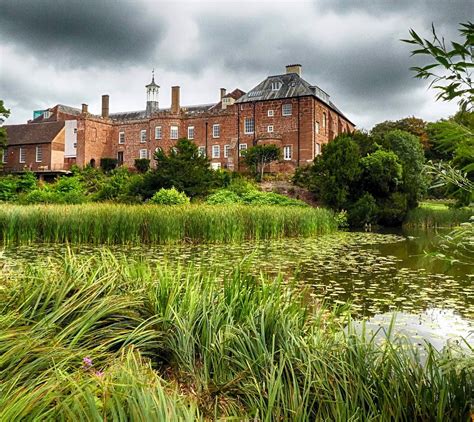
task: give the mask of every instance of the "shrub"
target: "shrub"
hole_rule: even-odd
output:
[[[379,219],[380,223],[385,225],[392,226],[398,225],[402,224],[405,218],[408,211],[408,199],[406,193],[399,192],[395,192],[387,199],[383,201],[380,205],[379,215]]]
[[[20,196],[19,202],[23,204],[80,204],[86,202],[86,197],[82,192],[74,191],[67,192],[63,193],[48,189],[37,189],[30,192]]]
[[[372,224],[378,222],[378,216],[379,210],[375,200],[371,194],[365,193],[353,204],[351,206],[348,211],[348,220],[349,224],[353,227],[361,227],[367,224]]]
[[[187,204],[191,201],[184,192],[180,192],[174,188],[166,189],[162,188],[157,192],[152,197],[149,202],[154,204],[165,205],[178,205]]]
[[[59,177],[56,182],[52,187],[55,192],[62,193],[69,193],[71,192],[84,193],[84,188],[79,178],[77,177]]]
[[[254,190],[256,191],[250,191],[242,196],[242,200],[245,204],[252,205],[268,205],[291,206],[308,206],[305,202],[299,200],[286,197],[286,196],[271,192],[265,192]]]
[[[18,178],[8,175],[10,176],[0,177],[0,201],[14,201],[17,197],[18,182]]]
[[[105,172],[107,172],[111,171],[117,167],[118,161],[116,158],[101,158],[100,161],[100,165],[101,169]]]
[[[231,204],[242,203],[242,199],[239,195],[232,191],[227,189],[221,189],[212,194],[207,198],[206,202],[211,205],[222,204]]]
[[[150,168],[150,160],[148,159],[135,159],[134,165],[138,172],[142,173],[146,173]]]

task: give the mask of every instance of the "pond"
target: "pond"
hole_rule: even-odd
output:
[[[413,339],[424,338],[436,341],[462,336],[474,345],[474,279],[471,266],[458,264],[454,265],[431,258],[424,253],[436,250],[437,232],[405,230],[390,233],[339,232],[314,238],[302,238],[220,245],[189,244],[145,246],[110,246],[112,252],[153,261],[188,264],[192,263],[199,267],[227,271],[240,262],[255,271],[273,275],[281,273],[287,281],[307,288],[311,295],[331,305],[340,305],[350,301],[352,313],[357,318],[369,320],[369,325],[376,327],[386,325],[395,311],[398,315],[398,326],[401,330],[412,334]],[[1,257],[11,265],[23,261],[47,262],[46,256],[60,256],[67,247],[60,245],[31,245],[7,248]],[[80,245],[72,248],[79,254],[89,254],[102,248],[97,246]]]

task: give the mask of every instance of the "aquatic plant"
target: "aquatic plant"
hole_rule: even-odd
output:
[[[437,227],[452,227],[468,221],[474,214],[474,207],[455,208],[436,206],[432,206],[426,203],[422,203],[420,206],[409,211],[403,225],[411,227],[436,228]]]
[[[378,343],[371,337],[346,328],[337,310],[327,311],[311,300],[309,295],[284,283],[280,276],[273,280],[250,275],[243,264],[225,273],[216,273],[212,268],[199,272],[194,267],[172,268],[164,264],[157,267],[104,252],[86,259],[69,254],[64,260],[52,260],[46,267],[24,266],[0,274],[0,420],[212,420],[223,419],[272,421],[281,420],[466,420],[473,389],[472,357],[454,356],[452,351],[439,352],[427,346],[423,365],[408,344],[389,341]]]

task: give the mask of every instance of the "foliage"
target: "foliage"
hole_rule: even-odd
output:
[[[20,176],[8,175],[0,177],[0,201],[13,202],[17,200],[19,194],[30,192],[30,191],[35,189],[37,185],[37,181],[35,176],[33,172],[26,172]]]
[[[134,165],[138,172],[143,173],[147,172],[150,168],[150,160],[148,159],[135,159]]]
[[[404,222],[405,225],[409,227],[432,228],[447,228],[460,225],[461,224],[469,221],[472,215],[474,215],[474,209],[471,207],[458,208],[448,207],[432,207],[422,204],[418,207],[409,211]]]
[[[407,195],[401,192],[394,192],[388,197],[379,202],[379,220],[380,224],[390,226],[397,226],[401,225],[404,221],[407,215],[409,208]]]
[[[28,243],[33,241],[71,243],[101,243],[112,244],[169,243],[190,240],[194,242],[233,242],[251,239],[268,239],[300,236],[304,237],[331,232],[337,228],[333,213],[325,209],[296,206],[292,207],[235,205],[226,207],[205,205],[195,205],[177,206],[101,204],[94,203],[77,206],[58,205],[36,206],[0,205],[0,240],[7,243]]]
[[[319,420],[467,420],[474,381],[472,371],[472,357],[457,353],[451,348],[440,352],[429,346],[422,348],[424,359],[406,342],[388,337],[379,343],[376,337],[358,333],[351,322],[341,318],[339,312],[321,308],[306,291],[293,288],[282,278],[254,277],[243,265],[224,271],[214,268],[202,272],[193,267],[176,268],[116,257],[110,251],[88,257],[68,256],[62,260],[52,260],[42,269],[23,265],[15,271],[1,272],[0,307],[0,420],[135,420],[184,421],[225,420],[294,421]]]
[[[366,192],[352,204],[349,206],[348,213],[348,221],[350,226],[357,227],[361,227],[367,224],[374,224],[378,222],[379,212],[379,208],[373,196],[370,193]]]
[[[157,164],[155,169],[145,174],[142,185],[139,189],[139,193],[146,199],[151,198],[155,192],[162,188],[168,189],[174,187],[180,191],[184,192],[188,197],[205,196],[215,184],[214,173],[210,168],[210,163],[207,157],[200,155],[197,147],[195,143],[185,138],[178,140],[174,148],[170,150],[167,155],[161,148],[155,154],[155,159]]]
[[[429,149],[429,138],[427,130],[427,124],[424,120],[414,116],[408,117],[395,121],[387,120],[381,123],[377,123],[370,131],[371,136],[380,141],[382,141],[386,134],[394,130],[401,130],[410,133],[418,138],[422,144],[425,150]]]
[[[105,173],[109,172],[113,170],[117,167],[118,163],[118,160],[115,158],[109,158],[105,157],[100,159],[100,167]]]
[[[231,190],[227,189],[220,189],[215,192],[207,197],[206,202],[211,205],[215,205],[222,204],[226,205],[229,204],[237,204],[242,203],[242,199],[238,194]]]
[[[462,43],[451,41],[451,47],[446,45],[444,38],[440,39],[436,33],[434,25],[432,25],[432,31],[433,37],[432,41],[421,38],[412,28],[410,31],[411,38],[402,41],[415,45],[416,49],[412,51],[412,55],[421,55],[428,56],[435,61],[422,67],[414,67],[410,68],[415,72],[415,77],[422,79],[431,79],[430,86],[434,86],[439,92],[436,98],[447,102],[457,98],[459,106],[463,110],[467,110],[474,111],[474,92],[473,81],[471,77],[471,72],[474,65],[473,61],[474,41],[474,24],[470,22],[465,23],[461,23],[459,31],[464,40]]]
[[[10,115],[10,110],[5,108],[3,100],[0,100],[0,149],[2,149],[2,154],[4,153],[4,149],[3,149],[7,144],[7,134],[6,130],[3,126],[2,128],[3,123]],[[0,166],[2,165],[0,162]]]
[[[289,197],[272,192],[265,192],[254,190],[256,191],[250,191],[242,195],[242,200],[244,204],[253,205],[267,205],[290,206],[301,206],[306,208],[307,204],[301,200],[289,198]]]
[[[153,204],[162,205],[180,205],[189,204],[190,200],[185,194],[184,192],[180,192],[174,188],[166,189],[162,188],[157,192],[152,197],[149,202]]]
[[[402,167],[396,154],[391,151],[378,150],[373,153],[368,155],[360,160],[361,170],[362,168],[361,181],[363,188],[374,196],[384,197],[396,191],[397,188],[402,178]]]
[[[267,144],[263,145],[256,145],[251,147],[244,151],[243,150],[245,164],[250,168],[254,169],[255,172],[260,181],[263,179],[264,171],[266,166],[275,161],[281,159],[281,151],[279,147],[273,144]]]

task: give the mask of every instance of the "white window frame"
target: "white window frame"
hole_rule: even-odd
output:
[[[284,160],[288,161],[292,159],[292,147],[289,145],[283,147],[283,156]]]
[[[323,113],[323,117],[322,124],[323,129],[326,129],[327,125],[327,117],[326,113]]]
[[[220,124],[213,124],[212,130],[212,134],[213,138],[219,138],[220,136]]]
[[[118,142],[120,144],[125,144],[125,133],[124,131],[120,131],[119,133],[119,137]]]
[[[268,125],[267,128],[267,132],[269,133],[273,133],[274,131],[274,126],[272,125]]]
[[[37,146],[36,147],[36,163],[41,163],[43,158],[43,154],[42,147],[41,145]]]
[[[242,143],[240,144],[239,145],[239,156],[242,157],[242,151],[248,150],[247,149],[247,145],[246,143]]]
[[[146,149],[140,149],[139,152],[139,159],[148,159],[148,150]]]
[[[210,165],[212,170],[220,170],[221,168],[222,167],[220,162],[212,162]]]
[[[199,156],[206,156],[206,147],[204,146],[199,146],[198,148],[198,152]]]
[[[194,138],[195,132],[194,134],[195,128],[194,126],[188,126],[187,131],[187,137],[189,140],[193,140]]]
[[[270,117],[274,117],[274,111],[273,109],[269,109],[267,112],[267,116]]]
[[[212,158],[220,158],[220,145],[212,145]]]
[[[245,118],[244,121],[244,134],[253,134],[255,130],[255,126],[254,119],[252,118]],[[250,125],[252,129],[250,131]]]
[[[3,149],[2,159],[2,163],[5,164],[7,163],[8,155],[8,149],[6,148]]]
[[[19,150],[19,163],[23,164],[26,163],[26,149],[24,147],[20,147]]]
[[[279,81],[275,81],[271,82],[271,90],[273,91],[277,91],[281,89],[282,83]]]
[[[284,103],[286,104],[282,104],[282,116],[291,116],[292,114],[292,103]]]
[[[140,129],[140,143],[146,143],[147,139],[147,131],[146,129],[142,129],[141,131]]]
[[[179,130],[178,126],[172,125],[174,126],[170,126],[170,139],[175,140],[179,139]]]
[[[315,156],[320,155],[321,153],[321,151],[322,147],[320,143],[316,143],[315,146]]]
[[[155,129],[155,138],[156,140],[161,139],[162,139],[162,126],[156,126]]]
[[[320,133],[320,124],[319,122],[315,122],[315,133],[318,134]]]
[[[226,144],[225,146],[224,144],[224,158],[229,158],[231,145]]]

